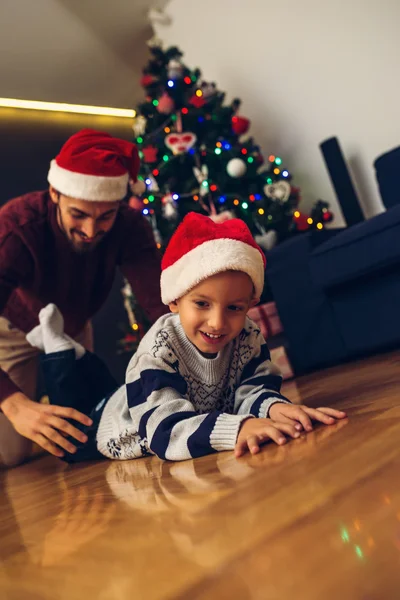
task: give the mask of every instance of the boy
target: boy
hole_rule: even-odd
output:
[[[163,303],[170,306],[171,314],[161,317],[145,336],[127,368],[126,384],[115,391],[115,383],[95,357],[64,335],[62,317],[54,305],[49,305],[40,314],[40,325],[27,336],[29,342],[46,351],[43,363],[50,399],[60,404],[82,406],[83,399],[97,407],[91,412],[92,426],[82,430],[88,441],[76,447],[61,435],[53,443],[69,452],[68,462],[103,456],[122,460],[154,454],[165,460],[185,460],[217,451],[234,449],[237,458],[248,450],[254,455],[268,439],[283,445],[287,436],[297,438],[302,430],[311,431],[311,419],[330,425],[347,416],[343,412],[328,408],[315,409],[292,405],[280,392],[282,379],[272,364],[267,346],[258,328],[246,315],[248,309],[258,303],[264,284],[265,258],[244,222],[235,219],[217,225],[208,217],[190,213],[179,226],[165,252],[162,263],[161,290]],[[79,440],[82,433],[71,425],[67,433]]]

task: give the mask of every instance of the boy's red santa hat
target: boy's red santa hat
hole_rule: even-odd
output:
[[[62,194],[74,198],[95,201],[114,201],[123,199],[126,194],[129,178],[136,182],[140,163],[136,146],[130,142],[113,137],[107,133],[88,129],[83,129],[68,139],[55,159],[51,161],[48,177],[48,182],[58,191]]]
[[[167,247],[162,260],[161,289],[162,300],[164,304],[168,304],[180,298],[202,281],[215,274],[231,270],[237,270],[248,274],[254,285],[256,298],[260,298],[263,289],[266,260],[261,248],[255,242],[246,224],[241,219],[233,219],[219,224],[215,223],[208,217],[192,212],[186,216],[172,237]]]

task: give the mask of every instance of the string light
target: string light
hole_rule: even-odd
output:
[[[143,209],[143,211],[142,211],[144,215],[148,215],[149,214],[149,210],[146,208],[147,209]]]
[[[143,203],[147,205],[149,203],[149,199],[147,198],[146,197],[143,201]]]
[[[247,208],[248,210],[248,203],[244,202],[242,204],[242,208],[246,210]]]
[[[205,179],[202,183],[203,188],[204,187],[208,187],[209,185],[208,181],[206,180]]]
[[[168,155],[164,155],[163,157],[163,161],[166,162],[168,162],[169,158]]]
[[[276,163],[274,164],[281,165],[282,163],[282,159],[278,157],[276,157],[274,162]]]
[[[265,209],[260,208],[259,210],[258,208],[258,213],[261,215],[263,215],[265,211],[263,210]]]
[[[317,222],[317,229],[322,230],[323,228],[323,224],[319,222],[318,224]]]
[[[146,185],[148,185],[148,187],[151,183],[151,181],[148,177],[145,181]]]
[[[250,156],[250,158],[249,156],[247,160],[248,162],[249,163],[253,163],[254,159],[254,158]]]
[[[189,110],[188,112],[188,108],[184,107],[183,107],[181,112],[183,113],[181,114],[188,114]]]
[[[202,97],[203,95],[203,94],[202,90],[198,89],[195,93],[197,97]]]
[[[224,143],[224,148],[225,150],[229,150],[231,149],[231,145],[228,143]]]
[[[190,82],[192,82],[190,77],[186,76],[184,79],[184,83],[188,85],[192,83]]]
[[[225,202],[226,200],[226,198],[222,196],[220,196],[219,199],[219,201],[221,204]]]
[[[310,226],[311,225],[313,224],[313,220],[310,216],[307,220],[307,222]]]
[[[233,203],[235,206],[239,205],[239,200],[238,199],[234,199],[233,202]]]
[[[220,143],[219,140],[216,144],[217,147],[220,148],[222,147],[221,141]]]
[[[289,172],[286,170],[285,169],[282,173],[283,178],[284,177],[288,177],[289,176]]]
[[[136,331],[140,328],[139,327],[137,323],[133,323],[135,324],[132,324],[132,328],[135,332]]]
[[[149,201],[152,202],[156,199],[155,198],[154,195],[149,195],[148,198]]]
[[[174,85],[174,81],[172,80],[168,80],[168,87],[172,88]]]
[[[164,133],[168,133],[166,134],[170,133],[171,129],[169,127],[165,127],[164,131],[166,132]]]
[[[215,148],[215,150],[214,151],[216,155],[220,155],[222,152],[221,148]]]
[[[253,194],[249,196],[250,201],[255,201],[255,197]]]
[[[267,178],[267,180],[266,180],[268,184],[272,184],[272,179],[271,178]]]
[[[215,184],[213,184],[210,186],[210,190],[214,192],[215,191],[217,190],[217,185]]]
[[[273,219],[272,215],[268,215],[267,219],[268,217],[268,220],[272,221],[271,220]]]
[[[279,175],[280,171],[280,169],[276,168],[275,168],[273,172],[275,173],[273,174]]]
[[[156,107],[158,106],[159,102],[157,99],[154,99],[152,102],[152,104]]]
[[[255,194],[255,199],[257,200],[261,200],[261,195],[259,194]]]
[[[158,176],[159,175],[159,171],[158,169],[154,169],[152,172],[154,176]]]
[[[199,200],[199,196],[198,195],[194,195],[193,198],[194,201],[198,201]]]
[[[175,192],[172,196],[172,199],[176,201],[179,200],[179,195],[176,193]]]
[[[198,122],[204,122],[204,117],[200,116],[198,118]]]
[[[294,217],[297,218],[301,217],[300,216],[300,212],[299,211],[295,211],[294,213]]]
[[[246,148],[242,148],[241,153],[244,155],[246,155],[248,152]]]
[[[158,243],[156,244],[158,249],[161,249],[161,243]]]
[[[196,82],[197,78],[194,74],[193,76],[192,74],[191,79],[193,82]]]
[[[269,157],[269,161],[271,162],[275,162],[275,157],[274,155],[270,155]]]
[[[138,138],[137,136],[137,140],[136,140],[138,144],[144,143],[143,142],[143,138],[139,136]]]

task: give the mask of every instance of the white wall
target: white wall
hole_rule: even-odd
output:
[[[227,90],[229,99],[237,95],[243,102],[241,112],[252,120],[252,132],[266,155],[273,153],[282,155],[286,167],[295,174],[295,183],[302,187],[305,208],[318,198],[327,199],[338,216],[335,224],[343,223],[318,144],[334,134],[338,137],[350,166],[367,216],[380,212],[382,207],[372,165],[378,155],[400,144],[400,93],[399,73],[400,43],[400,0],[201,0],[171,0],[165,12],[173,18],[169,26],[156,25],[156,31],[166,45],[178,45],[185,54],[184,59],[190,67],[199,66],[206,79],[215,81],[221,90]]]

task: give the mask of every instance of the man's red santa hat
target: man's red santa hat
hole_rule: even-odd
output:
[[[234,219],[218,224],[213,222],[209,217],[194,213],[189,213],[184,219],[172,237],[167,247],[162,260],[161,289],[162,300],[164,304],[168,304],[180,298],[202,281],[215,274],[226,271],[235,270],[247,273],[254,284],[254,298],[260,298],[263,289],[266,260],[261,248],[255,242],[246,224],[241,219]]]
[[[92,201],[114,201],[123,199],[126,194],[129,178],[136,182],[140,163],[137,148],[133,143],[113,137],[107,133],[88,129],[83,129],[68,139],[55,159],[51,161],[50,169],[48,175],[48,182],[58,191],[62,194],[74,198]]]

